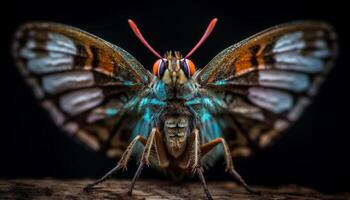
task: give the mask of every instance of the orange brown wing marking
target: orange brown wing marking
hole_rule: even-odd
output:
[[[87,67],[93,67],[93,64],[92,64],[95,58],[94,54],[89,46],[85,45],[85,47],[87,55],[85,65]]]
[[[232,76],[238,76],[257,69],[263,67],[264,67],[264,59],[262,55],[263,50],[262,45],[256,44],[258,45],[253,46],[247,50],[246,51],[242,51],[240,55],[236,58],[234,54],[230,54],[219,64],[221,65],[220,70],[226,72],[221,74],[232,74]],[[213,73],[211,74],[209,80],[208,78],[208,83],[215,81],[217,73],[214,71],[218,69],[214,69]]]
[[[316,38],[325,37],[316,34],[317,30],[321,30],[329,40],[324,41],[329,44],[332,49],[336,49],[336,46],[333,42],[335,35],[332,27],[325,23],[319,22],[307,21],[305,22],[296,22],[288,24],[284,24],[270,28],[226,49],[217,55],[206,67],[201,70],[197,76],[198,83],[203,84],[225,79],[229,76],[239,75],[245,71],[250,71],[248,66],[252,66],[251,64],[241,63],[242,62],[250,62],[253,55],[256,55],[259,70],[271,66],[264,66],[266,63],[271,64],[273,60],[272,46],[282,36],[289,33],[298,32],[302,32],[304,35],[303,39],[305,42],[307,47],[313,47]],[[255,54],[251,54],[250,49],[256,45],[261,45],[260,50]],[[227,69],[230,67],[235,67],[234,63],[238,65],[238,70]],[[307,49],[311,51],[313,49]]]
[[[234,64],[234,67],[235,71],[234,75],[239,75],[247,72],[248,71],[252,70],[253,67],[254,69],[255,60],[255,56],[247,53],[248,54],[243,55],[241,58],[248,61],[246,61],[238,62]]]
[[[73,40],[75,44],[80,50],[84,52],[84,56],[88,61],[84,60],[84,63],[91,64],[90,66],[95,69],[95,70],[110,76],[114,76],[118,74],[116,73],[121,70],[124,70],[128,73],[119,74],[117,75],[127,76],[122,78],[136,83],[149,82],[152,78],[152,74],[147,70],[134,58],[128,53],[122,49],[107,42],[93,35],[73,27],[58,24],[50,23],[33,23],[22,26],[24,30],[28,27],[40,31],[45,31],[46,36],[49,32],[62,34]]]
[[[234,76],[238,76],[247,72],[252,71],[264,65],[264,61],[262,57],[262,54],[263,50],[262,45],[258,44],[255,44],[257,45],[251,47],[238,58],[237,59],[238,61],[234,63],[235,72]]]

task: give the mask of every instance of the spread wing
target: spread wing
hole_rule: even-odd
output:
[[[337,53],[336,35],[333,29],[327,24],[320,22],[307,21],[284,24],[266,30],[224,50],[213,59],[198,73],[193,77],[200,86],[205,96],[211,99],[213,103],[218,102],[225,112],[219,111],[214,114],[222,128],[226,130],[224,137],[228,140],[233,156],[247,156],[256,148],[261,148],[267,146],[297,119],[309,103],[311,98],[315,95],[326,74],[332,66]]]
[[[61,127],[71,136],[84,143],[93,150],[102,152],[112,157],[120,156],[128,142],[130,135],[129,127],[134,123],[132,119],[137,119],[138,112],[130,112],[133,108],[148,91],[148,87],[154,76],[146,70],[137,60],[124,50],[97,37],[72,27],[53,23],[28,23],[20,27],[16,32],[13,47],[13,54],[17,65],[26,81],[30,85],[41,104],[49,113],[57,125]]]

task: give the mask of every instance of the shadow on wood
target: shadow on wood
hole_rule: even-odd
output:
[[[86,184],[91,182],[91,180],[68,180],[40,179],[38,180],[0,180],[0,199],[78,199],[96,199],[143,200],[141,199],[150,200],[171,199],[171,200],[194,199],[206,199],[200,183],[195,182],[175,184],[171,182],[167,182],[155,180],[138,181],[131,197],[126,194],[128,186],[130,182],[127,180],[110,180],[95,187],[95,189],[87,193],[82,190]],[[350,194],[325,195],[310,189],[292,185],[275,188],[269,187],[253,187],[263,192],[263,195],[253,195],[248,193],[242,188],[231,182],[209,182],[208,186],[215,200],[223,199],[246,200],[268,200],[272,199],[287,200],[292,200],[337,199],[341,200],[350,199]]]

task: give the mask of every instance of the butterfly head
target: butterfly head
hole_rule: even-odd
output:
[[[184,58],[182,56],[180,52],[176,51],[174,53],[171,51],[169,51],[165,53],[164,58],[161,58],[156,61],[153,66],[153,74],[160,78],[165,84],[171,85],[184,84],[188,79],[190,77],[194,74],[196,68],[194,64],[190,59]]]
[[[178,51],[174,51],[174,55],[171,51],[165,53],[164,57],[160,56],[158,52],[154,50],[144,38],[134,22],[132,20],[128,20],[129,24],[131,28],[135,34],[140,40],[155,56],[159,58],[153,65],[153,74],[163,81],[166,85],[177,85],[186,83],[189,78],[194,74],[196,68],[193,62],[189,58],[198,48],[206,39],[214,28],[217,21],[215,17],[210,23],[202,37],[189,53],[188,52],[184,58]]]

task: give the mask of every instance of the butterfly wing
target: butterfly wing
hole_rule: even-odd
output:
[[[330,25],[320,22],[307,21],[284,24],[266,30],[224,50],[213,59],[200,71],[193,77],[205,93],[204,96],[210,98],[215,102],[219,102],[216,106],[224,108],[224,112],[215,113],[218,119],[226,130],[224,136],[228,140],[233,156],[248,156],[254,148],[260,148],[271,144],[277,136],[299,118],[301,114],[317,91],[326,74],[332,66],[337,53],[336,34]]]
[[[20,27],[16,32],[13,47],[13,54],[17,65],[26,81],[33,89],[42,106],[47,110],[56,124],[64,129],[71,136],[84,143],[93,150],[102,152],[112,157],[120,156],[130,138],[130,132],[125,125],[133,125],[132,119],[136,119],[138,112],[129,112],[148,91],[147,87],[153,79],[153,75],[146,70],[137,60],[124,50],[97,37],[72,27],[53,23],[28,23]]]

